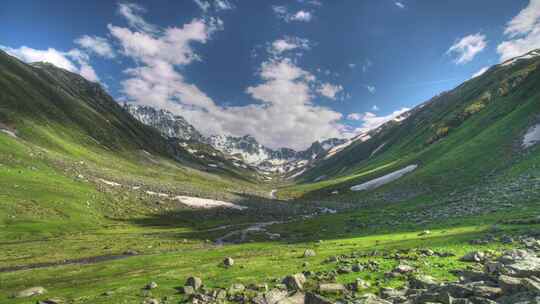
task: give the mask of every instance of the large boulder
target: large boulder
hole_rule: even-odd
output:
[[[300,273],[296,273],[298,274],[290,275],[284,278],[283,282],[287,287],[290,290],[303,290],[303,285],[306,281],[304,274]]]
[[[516,277],[525,277],[536,276],[540,275],[540,258],[537,257],[534,252],[530,252],[525,250],[509,250],[504,253],[498,260],[503,264],[501,271],[505,274]]]
[[[192,286],[195,291],[199,290],[202,286],[202,280],[198,277],[189,277],[186,281],[185,285],[188,286]]]

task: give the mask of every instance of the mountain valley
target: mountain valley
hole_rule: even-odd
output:
[[[0,50],[0,285],[0,303],[252,303],[256,304],[413,303],[534,303],[539,293],[540,254],[540,56],[537,50],[490,67],[485,73],[436,96],[397,117],[352,138],[319,140],[303,151],[267,148],[251,136],[203,135],[185,119],[165,110],[135,104],[120,105],[98,84],[49,63],[27,64]]]

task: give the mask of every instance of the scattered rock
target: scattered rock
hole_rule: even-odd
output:
[[[239,294],[243,292],[244,292],[245,288],[244,284],[236,283],[230,286],[227,293],[230,295],[234,295]]]
[[[189,277],[186,282],[185,285],[188,286],[192,286],[195,291],[200,290],[198,289],[202,287],[202,281],[200,278],[196,277]]]
[[[155,282],[151,282],[145,286],[145,289],[154,289],[158,287],[158,284]]]
[[[403,264],[401,264],[394,268],[393,272],[401,274],[405,274],[409,273],[414,272],[415,268],[409,265]]]
[[[286,277],[283,281],[283,282],[287,287],[290,290],[303,290],[303,285],[306,281],[304,274],[300,273],[292,275]]]
[[[309,257],[313,257],[317,255],[316,254],[314,250],[310,249],[306,249],[304,252],[303,257],[305,258]]]
[[[224,259],[223,263],[226,267],[230,267],[234,265],[234,259],[230,257],[228,257]]]
[[[305,304],[333,304],[333,302],[328,299],[325,298],[325,297],[312,293],[308,292],[305,296]]]
[[[330,293],[337,294],[341,293],[346,292],[346,288],[343,284],[335,283],[325,283],[323,284],[319,284],[319,292],[324,293]]]
[[[460,260],[466,262],[481,262],[486,258],[486,254],[484,252],[480,251],[472,251],[474,252],[470,252],[463,256]]]

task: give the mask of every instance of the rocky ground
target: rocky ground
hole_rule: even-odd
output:
[[[455,255],[450,252],[440,252],[429,249],[409,249],[388,251],[352,252],[346,255],[334,256],[325,259],[322,263],[333,265],[331,270],[314,272],[310,270],[309,258],[318,255],[314,249],[306,249],[299,258],[304,260],[305,272],[288,275],[279,279],[273,279],[266,283],[243,284],[237,283],[227,286],[212,288],[205,285],[202,279],[194,276],[185,278],[182,285],[177,287],[178,295],[161,298],[154,298],[151,293],[161,287],[156,283],[151,281],[145,286],[141,286],[145,304],[170,303],[191,303],[195,304],[218,303],[287,304],[324,304],[341,303],[345,304],[434,303],[450,304],[455,303],[471,304],[508,303],[540,303],[540,237],[537,233],[512,237],[508,235],[496,236],[487,234],[484,238],[472,240],[470,244],[479,245],[495,242],[507,245],[511,249],[491,250],[475,250],[455,259],[468,263],[464,269],[455,269],[451,271],[459,278],[455,281],[440,282],[425,272],[421,273],[415,265],[427,258],[447,258]],[[366,271],[375,273],[383,271],[378,262],[380,258],[397,262],[393,268],[373,284],[359,277],[347,283],[338,283],[336,279],[339,274],[352,274]],[[29,298],[47,294],[47,289],[37,286],[12,294],[16,298]],[[397,288],[392,288],[385,285],[388,279],[397,277],[403,279],[404,285]],[[237,264],[233,258],[227,257],[220,266],[226,271],[232,267],[244,267]],[[66,303],[61,299],[52,297],[46,300],[37,301],[38,304]],[[103,293],[102,297],[109,297],[115,292],[111,291]]]

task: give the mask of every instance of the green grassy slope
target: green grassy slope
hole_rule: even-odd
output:
[[[527,129],[539,121],[540,107],[540,72],[538,68],[540,57],[527,60],[521,60],[512,65],[504,66],[496,66],[481,76],[470,80],[450,91],[443,93],[411,111],[408,118],[400,122],[392,121],[371,132],[371,138],[365,142],[356,142],[333,157],[323,161],[299,177],[300,185],[291,186],[281,190],[281,195],[316,197],[325,196],[335,190],[347,193],[350,186],[364,182],[412,164],[419,164],[419,169],[395,183],[403,188],[414,188],[421,192],[446,192],[478,183],[488,175],[501,174],[511,169],[514,174],[518,174],[519,162],[537,160],[537,149],[531,148],[529,152],[521,149],[521,140]],[[325,177],[321,182],[312,182],[319,177]],[[381,191],[386,191],[391,186],[384,186]]]

